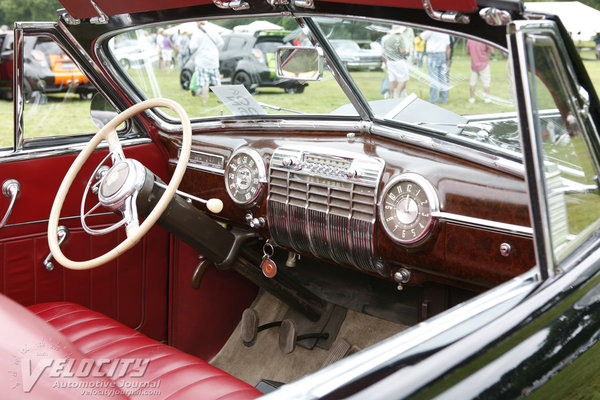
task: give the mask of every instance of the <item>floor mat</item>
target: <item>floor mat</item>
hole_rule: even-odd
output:
[[[267,329],[258,333],[256,343],[251,347],[245,347],[240,337],[241,327],[239,324],[220,352],[211,360],[211,364],[254,386],[262,379],[288,383],[298,379],[303,376],[318,370],[328,358],[330,350],[325,350],[318,347],[310,350],[297,346],[292,354],[284,354],[280,351],[278,342],[279,338],[278,328]],[[353,311],[348,309],[345,320],[340,329],[338,338],[342,338],[360,349],[368,347],[407,328],[407,326],[386,321]],[[259,316],[259,325],[283,319],[289,307],[267,292],[261,290],[251,307],[257,311]]]

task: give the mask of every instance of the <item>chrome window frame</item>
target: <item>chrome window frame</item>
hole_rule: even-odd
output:
[[[544,152],[537,138],[534,115],[536,115],[529,84],[527,37],[532,34],[545,36],[552,41],[556,50],[553,54],[557,63],[562,66],[557,73],[561,78],[569,106],[576,117],[586,144],[591,161],[595,169],[599,170],[599,161],[592,141],[598,139],[598,135],[590,115],[583,119],[579,103],[577,76],[558,28],[555,22],[550,20],[538,21],[515,21],[508,25],[509,43],[513,47],[512,60],[520,77],[520,84],[523,95],[522,99],[516,96],[526,115],[520,122],[521,126],[523,147],[528,147],[531,153],[531,157],[525,157],[526,171],[530,201],[530,215],[534,234],[536,261],[543,278],[551,278],[560,272],[559,264],[563,264],[577,245],[591,234],[593,230],[589,230],[569,247],[569,252],[562,254],[562,258],[558,259],[551,236],[551,223],[544,166]]]
[[[87,62],[95,66],[93,61],[76,41],[62,23],[50,22],[16,22],[13,31],[14,36],[13,55],[14,62],[13,71],[13,146],[0,149],[0,164],[10,162],[75,153],[80,152],[83,147],[96,132],[92,132],[77,134],[42,137],[25,138],[23,118],[25,103],[23,89],[23,63],[24,41],[25,36],[43,36],[48,37],[58,44],[71,58],[81,71],[85,71],[77,57],[68,49],[73,46],[77,51],[77,55],[84,57]],[[140,136],[122,140],[123,147],[152,142],[149,137]],[[71,138],[74,143],[56,145],[52,143],[58,138]],[[98,80],[92,74],[86,74],[91,83],[101,92]],[[123,133],[127,132],[132,128],[132,124],[128,123]],[[27,149],[27,143],[38,144]],[[107,148],[107,144],[102,144],[98,148]],[[110,104],[117,109],[115,103]]]

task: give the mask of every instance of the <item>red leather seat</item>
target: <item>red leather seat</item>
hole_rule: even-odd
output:
[[[31,398],[55,398],[86,397],[86,393],[98,398],[108,397],[113,398],[148,399],[252,399],[262,395],[258,390],[200,359],[158,342],[103,315],[76,304],[63,302],[41,304],[30,306],[29,310],[55,329],[51,328],[28,313],[22,307],[0,295],[0,318],[3,322],[3,330],[10,330],[12,324],[15,329],[2,346],[3,353],[12,346],[12,358],[16,360],[20,357],[39,357],[35,362],[22,358],[20,364],[26,362],[30,369],[23,367],[22,372],[29,378],[40,375],[39,381],[23,379],[24,387],[29,386]],[[108,391],[85,392],[81,390],[68,393],[61,389],[56,378],[52,384],[42,382],[47,376],[64,379],[69,376],[62,370],[52,371],[54,364],[40,374],[39,355],[55,359],[60,358],[92,361],[100,366],[97,374],[91,373],[89,377],[76,376],[74,380],[85,381],[95,380],[95,383],[78,384],[77,388],[122,388],[122,392],[116,395]],[[18,378],[8,384],[14,392],[4,392],[3,398],[18,398],[23,395]],[[2,359],[10,365],[18,363],[5,355]],[[121,360],[129,360],[125,368]],[[28,343],[38,336],[34,344]],[[19,372],[17,367],[13,373]]]

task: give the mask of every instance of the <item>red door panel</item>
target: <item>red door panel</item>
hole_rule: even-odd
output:
[[[160,340],[166,340],[167,324],[167,302],[169,247],[169,234],[160,227],[154,227],[138,245],[112,262],[89,271],[74,271],[66,269],[55,262],[55,269],[49,272],[42,263],[49,253],[47,241],[47,221],[54,196],[63,177],[76,155],[70,155],[4,163],[0,169],[0,184],[8,179],[17,179],[22,187],[7,226],[0,230],[0,291],[24,305],[52,301],[72,301],[103,313]],[[83,260],[95,257],[111,249],[124,237],[125,233],[120,231],[100,236],[90,236],[82,230],[78,216],[82,193],[92,172],[107,152],[103,151],[93,155],[77,178],[63,208],[61,215],[61,224],[69,227],[70,235],[62,248],[65,255],[74,260]],[[167,172],[166,162],[153,143],[125,148],[126,156],[136,159],[165,180]],[[9,200],[0,195],[0,214],[5,213]],[[114,216],[104,216],[93,221],[102,224],[116,220]]]

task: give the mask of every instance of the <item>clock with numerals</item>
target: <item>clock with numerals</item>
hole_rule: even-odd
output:
[[[405,173],[396,177],[389,182],[384,189],[379,206],[379,214],[384,228],[388,235],[397,243],[406,245],[415,244],[425,239],[430,232],[434,225],[434,214],[439,211],[439,202],[435,190],[429,181],[417,174],[411,173]]]
[[[263,192],[266,184],[266,172],[264,163],[262,158],[258,152],[252,149],[246,148],[242,148],[234,153],[231,157],[225,169],[225,178],[226,190],[234,202],[239,205],[245,207],[250,207],[256,204]]]

